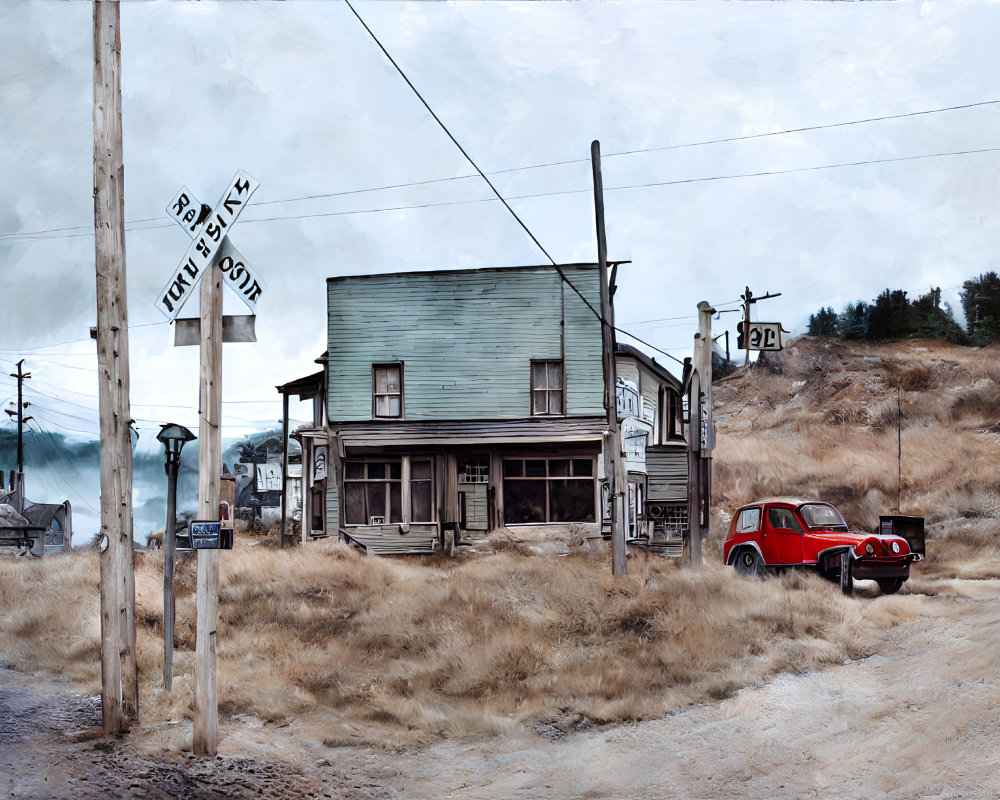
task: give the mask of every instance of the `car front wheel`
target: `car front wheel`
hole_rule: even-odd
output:
[[[734,561],[734,567],[737,574],[742,577],[753,578],[763,577],[764,565],[760,555],[755,549],[749,548],[744,548],[738,552]]]
[[[904,583],[904,579],[899,577],[895,578],[889,578],[877,579],[877,583],[882,594],[888,595],[893,594],[899,591]]]
[[[840,556],[840,584],[842,591],[845,595],[850,595],[853,593],[854,581],[851,561],[849,552],[845,551]]]

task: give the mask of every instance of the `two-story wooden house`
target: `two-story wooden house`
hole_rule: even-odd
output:
[[[420,552],[460,531],[467,535],[516,525],[590,524],[597,535],[602,515],[601,452],[608,433],[603,391],[601,323],[592,309],[600,309],[599,269],[595,263],[560,267],[570,285],[551,266],[420,272],[330,278],[327,282],[329,326],[322,393],[314,381],[293,381],[278,389],[323,400],[322,424],[298,433],[305,440],[303,460],[304,497],[315,497],[320,484],[310,479],[309,452],[330,453],[324,471],[322,520],[313,502],[303,520],[314,533],[324,532],[379,549]],[[657,387],[654,392],[662,414],[678,405]]]

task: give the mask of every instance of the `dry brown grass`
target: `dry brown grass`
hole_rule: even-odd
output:
[[[41,559],[11,556],[0,557],[0,658],[25,671],[42,671],[63,676],[83,691],[98,692],[100,686],[99,566],[96,555],[80,556],[69,554],[58,554]]]
[[[328,740],[503,734],[522,724],[565,730],[576,725],[652,717],[694,702],[723,696],[777,671],[810,669],[859,654],[864,647],[859,624],[866,613],[878,624],[878,611],[838,595],[830,585],[806,575],[758,583],[743,582],[716,564],[699,573],[679,570],[674,562],[641,556],[632,560],[628,579],[613,582],[605,558],[525,556],[510,552],[456,563],[433,559],[418,561],[366,558],[340,544],[328,543],[296,551],[237,550],[223,555],[219,637],[220,695],[223,711],[274,719],[321,709],[328,722]],[[143,674],[156,675],[161,667],[156,647],[141,650]],[[161,715],[179,717],[187,713],[187,696],[180,695],[157,710]],[[180,657],[177,681],[186,687],[190,678],[190,657]],[[179,611],[181,637],[191,640],[190,616]],[[190,606],[190,598],[179,597],[181,609]],[[139,567],[156,572],[156,561]]]
[[[367,558],[336,542],[283,551],[243,546],[222,554],[218,649],[220,706],[224,716],[248,714],[270,721],[319,714],[324,741],[416,742],[440,735],[464,737],[503,734],[525,725],[555,735],[589,725],[658,716],[694,702],[724,697],[775,672],[807,670],[863,654],[865,626],[890,624],[882,603],[848,599],[817,578],[800,574],[761,582],[743,582],[714,562],[700,572],[682,571],[675,562],[638,554],[630,560],[630,576],[614,581],[605,555],[529,556],[511,550],[483,558],[414,560]],[[94,692],[99,671],[96,556],[80,554],[66,558],[0,561],[5,586],[21,586],[21,591],[0,594],[4,624],[0,648],[11,663],[63,674]],[[136,556],[138,647],[144,723],[177,721],[191,716],[194,628],[194,559],[184,559],[177,571],[178,645],[175,655],[174,690],[168,698],[162,693],[162,557],[155,552]],[[24,588],[38,593],[33,613],[25,621],[18,599]],[[73,616],[53,613],[60,594],[76,609]]]

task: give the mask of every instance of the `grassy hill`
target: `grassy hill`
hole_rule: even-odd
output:
[[[853,527],[874,531],[882,514],[899,513],[924,516],[935,548],[925,570],[973,577],[997,572],[1000,518],[1000,347],[961,347],[937,341],[920,340],[880,345],[801,336],[783,352],[766,355],[756,364],[714,384],[718,447],[714,454],[714,505],[724,517],[741,504],[767,496],[798,496],[835,502]]]

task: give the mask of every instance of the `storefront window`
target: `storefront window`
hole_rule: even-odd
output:
[[[504,480],[503,489],[505,519],[510,524],[524,524],[554,522],[592,522],[596,521],[594,495],[593,459],[542,459],[505,459],[503,463]]]
[[[397,523],[403,522],[402,503],[402,461],[347,461],[344,467],[344,492],[345,522],[349,525],[371,525]],[[433,472],[431,459],[412,459],[410,471],[410,522],[433,522]]]

